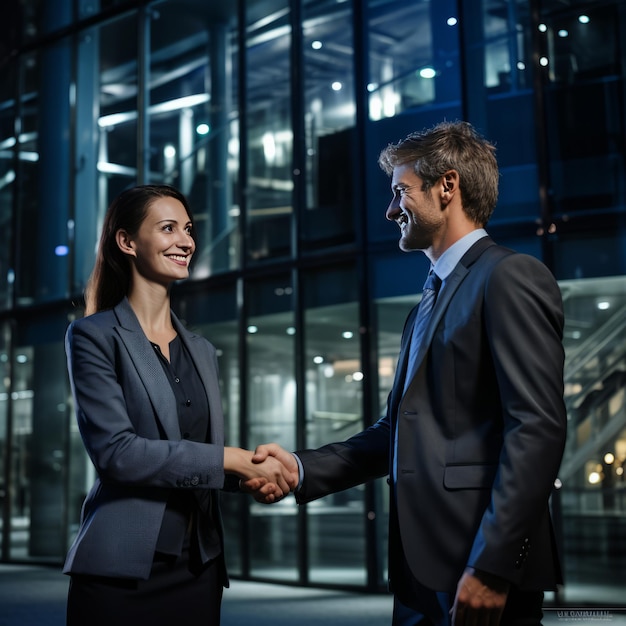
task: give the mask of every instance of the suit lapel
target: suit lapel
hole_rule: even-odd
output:
[[[483,237],[476,242],[463,256],[450,275],[446,278],[445,283],[437,298],[417,356],[417,365],[415,371],[417,371],[432,342],[435,331],[440,323],[449,304],[460,285],[469,273],[472,265],[488,247],[496,245],[490,237]],[[400,357],[404,359],[401,366],[406,374],[409,341],[408,340]]]

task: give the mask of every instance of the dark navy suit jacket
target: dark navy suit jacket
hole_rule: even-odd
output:
[[[210,412],[210,435],[208,444],[183,439],[179,427],[175,397],[158,357],[142,329],[128,301],[124,300],[114,308],[74,321],[66,332],[66,348],[69,374],[78,424],[86,449],[96,469],[97,478],[83,505],[79,531],[68,553],[64,568],[64,573],[148,579],[168,497],[172,489],[195,490],[200,496],[197,501],[211,504],[199,513],[200,554],[203,560],[216,553],[216,546],[207,544],[216,526],[221,545],[223,541],[217,493],[224,485],[224,428],[219,386],[216,351],[206,339],[187,330],[172,313],[174,327],[188,351],[204,385]],[[227,584],[226,574],[222,564],[223,583]]]
[[[344,442],[298,452],[304,468],[304,481],[296,498],[301,504],[383,475],[391,476],[389,568],[392,588],[404,558],[418,582],[430,589],[453,593],[466,565],[500,576],[523,589],[552,589],[561,580],[548,503],[564,449],[566,421],[563,393],[562,303],[558,285],[546,267],[533,257],[503,249],[486,236],[473,245],[447,279],[433,310],[417,371],[405,392],[408,346],[417,309],[411,311],[404,329],[396,375],[385,415],[373,426]],[[397,426],[399,434],[397,460],[394,456],[393,435]],[[393,478],[393,464],[397,463],[397,482]]]

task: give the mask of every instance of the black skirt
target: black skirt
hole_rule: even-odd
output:
[[[67,626],[136,626],[143,623],[152,626],[171,626],[178,623],[187,626],[218,626],[220,622],[221,599],[223,589],[220,578],[220,556],[201,568],[197,567],[190,555],[189,548],[186,544],[180,557],[156,553],[149,580],[122,579],[82,575],[72,575],[69,588],[67,610]]]

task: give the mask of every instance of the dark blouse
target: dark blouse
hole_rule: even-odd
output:
[[[191,358],[179,337],[177,336],[169,343],[170,361],[165,358],[157,344],[152,344],[158,356],[176,398],[178,418],[182,438],[200,442],[207,442],[209,435],[209,407],[205,389]],[[196,494],[192,491],[173,489],[169,498],[156,548],[157,552],[180,555],[184,540],[198,507],[198,496],[208,496],[208,492]]]

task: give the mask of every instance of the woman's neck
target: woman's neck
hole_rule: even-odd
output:
[[[146,335],[153,341],[160,343],[157,339],[170,338],[175,334],[171,319],[169,290],[162,288],[147,287],[143,285],[141,286],[133,287],[128,295],[128,301]]]

